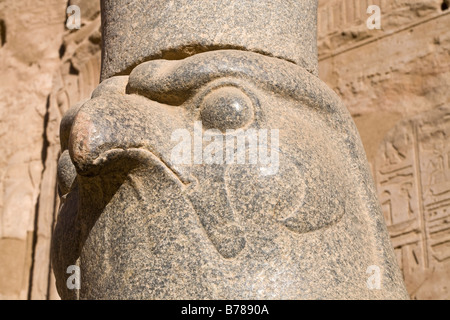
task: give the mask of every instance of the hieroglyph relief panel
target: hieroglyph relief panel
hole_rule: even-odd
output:
[[[400,265],[410,292],[420,287],[427,278],[432,270],[441,264],[450,262],[450,107],[438,108],[415,117],[401,122],[389,132],[379,150],[375,165],[375,177],[377,184],[379,198],[382,206],[383,212]]]

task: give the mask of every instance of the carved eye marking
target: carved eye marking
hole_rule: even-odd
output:
[[[204,127],[218,129],[225,132],[228,129],[235,129],[242,128],[249,124],[253,119],[254,113],[253,103],[247,95],[236,87],[229,86],[227,87],[222,87],[212,91],[205,96],[200,107],[200,114]]]

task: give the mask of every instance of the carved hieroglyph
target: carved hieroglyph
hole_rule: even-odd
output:
[[[160,1],[148,0],[130,3],[124,0],[105,0],[102,7],[104,43],[102,81],[89,100],[70,109],[61,122],[61,156],[58,166],[58,179],[62,203],[54,236],[52,258],[59,293],[66,299],[230,299],[407,298],[406,292],[382,216],[357,130],[348,112],[333,91],[317,78],[316,29],[316,1],[207,1],[199,0]],[[67,288],[67,267],[77,265],[81,272],[81,290]],[[244,161],[224,161],[224,157],[241,154]],[[262,161],[269,151],[272,161]],[[243,136],[229,129],[245,131]],[[223,143],[231,137],[232,144]]]
[[[448,297],[448,275],[439,270],[449,268],[450,260],[450,107],[438,108],[402,122],[389,132],[379,151],[375,167],[379,198],[399,263],[403,271],[405,280],[413,297],[426,298],[428,294],[432,295],[440,292],[440,298]],[[437,280],[433,277],[434,272],[441,273],[441,279]]]

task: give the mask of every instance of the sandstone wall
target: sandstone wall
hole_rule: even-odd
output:
[[[450,172],[450,40],[450,11],[446,2],[439,0],[415,0],[375,1],[332,0],[321,2],[319,12],[319,51],[320,77],[342,98],[352,114],[360,132],[377,186],[380,200],[394,247],[411,296],[418,299],[439,298],[450,299]],[[366,20],[370,16],[366,11],[369,4],[379,5],[382,11],[382,30],[369,30],[366,26]]]
[[[88,97],[98,83],[100,64],[100,28],[99,1],[64,1],[60,0],[24,1],[5,0],[0,2],[1,49],[0,53],[0,148],[2,155],[0,159],[0,299],[55,299],[59,297],[55,290],[49,261],[51,234],[55,221],[58,199],[56,192],[56,161],[59,155],[59,124],[61,117],[71,104]],[[69,4],[78,4],[82,10],[82,29],[71,31],[65,28],[66,9]]]
[[[450,12],[440,0],[320,0],[319,5],[319,45],[320,77],[341,96],[352,114],[359,129],[373,172],[385,216],[402,271],[412,298],[450,298],[449,280],[450,274],[450,95],[448,88],[450,76]],[[58,201],[55,183],[57,159],[59,155],[59,120],[70,105],[87,98],[98,83],[100,67],[100,21],[98,0],[63,1],[59,0],[24,1],[0,0],[0,145],[0,299],[58,299],[49,262],[51,231],[55,223]],[[80,30],[65,29],[66,7],[71,4],[80,5],[82,26]],[[382,8],[382,30],[368,30],[366,9],[372,3]]]

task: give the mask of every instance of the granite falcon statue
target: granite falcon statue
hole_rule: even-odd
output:
[[[71,109],[61,123],[62,155],[59,162],[58,178],[62,200],[52,251],[52,259],[59,292],[64,299],[388,299],[407,298],[401,274],[396,263],[359,136],[350,115],[339,99],[317,76],[316,19],[317,1],[242,0],[236,1],[214,0],[144,1],[104,0],[102,4],[104,46],[103,51],[102,81],[90,100]],[[201,140],[189,148],[182,161],[175,155],[181,140],[173,139],[175,131]],[[68,266],[77,265],[81,272],[81,290],[69,290],[66,285]],[[367,284],[371,276],[367,270],[378,270],[380,283],[375,286]],[[276,161],[259,163],[267,151]],[[224,158],[230,150],[242,160]]]

